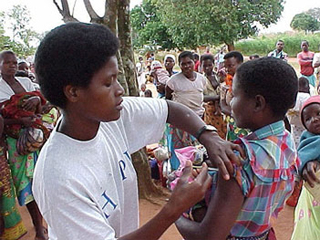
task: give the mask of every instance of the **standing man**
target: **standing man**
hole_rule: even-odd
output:
[[[268,54],[268,57],[273,57],[281,59],[285,61],[288,61],[288,56],[286,52],[285,54],[284,50],[283,52],[284,44],[283,40],[278,40],[276,44],[276,49]]]
[[[298,62],[300,66],[300,70],[301,76],[306,77],[311,85],[314,87],[315,87],[316,79],[314,75],[314,69],[312,65],[314,56],[314,52],[309,51],[309,45],[308,41],[304,40],[301,43],[301,47],[302,51],[297,55]]]

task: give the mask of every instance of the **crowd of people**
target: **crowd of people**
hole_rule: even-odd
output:
[[[152,53],[145,62],[140,56],[136,65],[140,97],[123,97],[124,91],[117,80],[118,66],[116,55],[119,47],[118,38],[107,28],[99,24],[68,23],[51,30],[41,42],[36,52],[34,65],[18,59],[14,52],[7,50],[0,52],[0,204],[1,208],[0,225],[0,239],[19,239],[27,232],[15,201],[28,209],[36,232],[35,239],[159,239],[169,226],[174,223],[184,239],[272,240],[277,238],[272,224],[286,203],[295,207],[295,223],[292,240],[320,239],[320,229],[317,223],[320,219],[319,174],[320,97],[318,93],[320,54],[309,51],[309,43],[305,40],[301,42],[301,52],[296,56],[300,67],[300,78],[288,61],[288,56],[284,51],[284,42],[280,39],[276,44],[276,49],[264,57],[252,55],[247,62],[239,51],[226,52],[225,47],[220,48],[216,55],[211,54],[208,47],[202,56],[187,50],[177,56],[168,53],[162,61]],[[143,226],[138,226],[138,199],[137,176],[132,163],[131,154],[149,144],[159,142],[168,152],[166,161],[172,172],[178,172],[170,198],[157,215]],[[189,147],[196,150],[201,146],[206,150],[204,160],[195,167],[191,161],[181,162],[179,150]],[[148,81],[155,85],[156,97],[148,87]],[[44,227],[43,217],[49,228]]]

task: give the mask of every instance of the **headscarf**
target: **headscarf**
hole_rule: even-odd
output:
[[[320,104],[320,95],[314,95],[316,96],[312,96],[305,101],[303,105],[300,113],[301,117],[301,121],[304,127],[307,129],[304,123],[303,116],[303,114],[302,113],[305,108],[310,105],[315,103]]]
[[[167,58],[172,58],[174,62],[176,62],[175,57],[175,56],[171,54],[166,54],[168,55],[165,55],[164,61],[165,63]]]

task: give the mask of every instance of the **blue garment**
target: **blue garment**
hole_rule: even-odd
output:
[[[299,146],[297,150],[298,152],[298,156],[301,160],[301,164],[299,168],[299,172],[302,173],[302,171],[306,163],[310,161],[316,160],[320,161],[320,135],[316,135],[305,130],[301,136],[301,137]]]

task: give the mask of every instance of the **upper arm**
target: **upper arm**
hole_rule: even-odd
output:
[[[173,91],[167,84],[165,92],[165,98],[171,100],[172,99],[172,95]]]
[[[205,236],[214,236],[218,239],[224,239],[228,236],[241,209],[244,201],[244,197],[240,188],[236,180],[233,178],[227,181],[219,174],[217,188],[209,204],[207,212],[203,220],[200,225],[200,229],[205,232]]]

